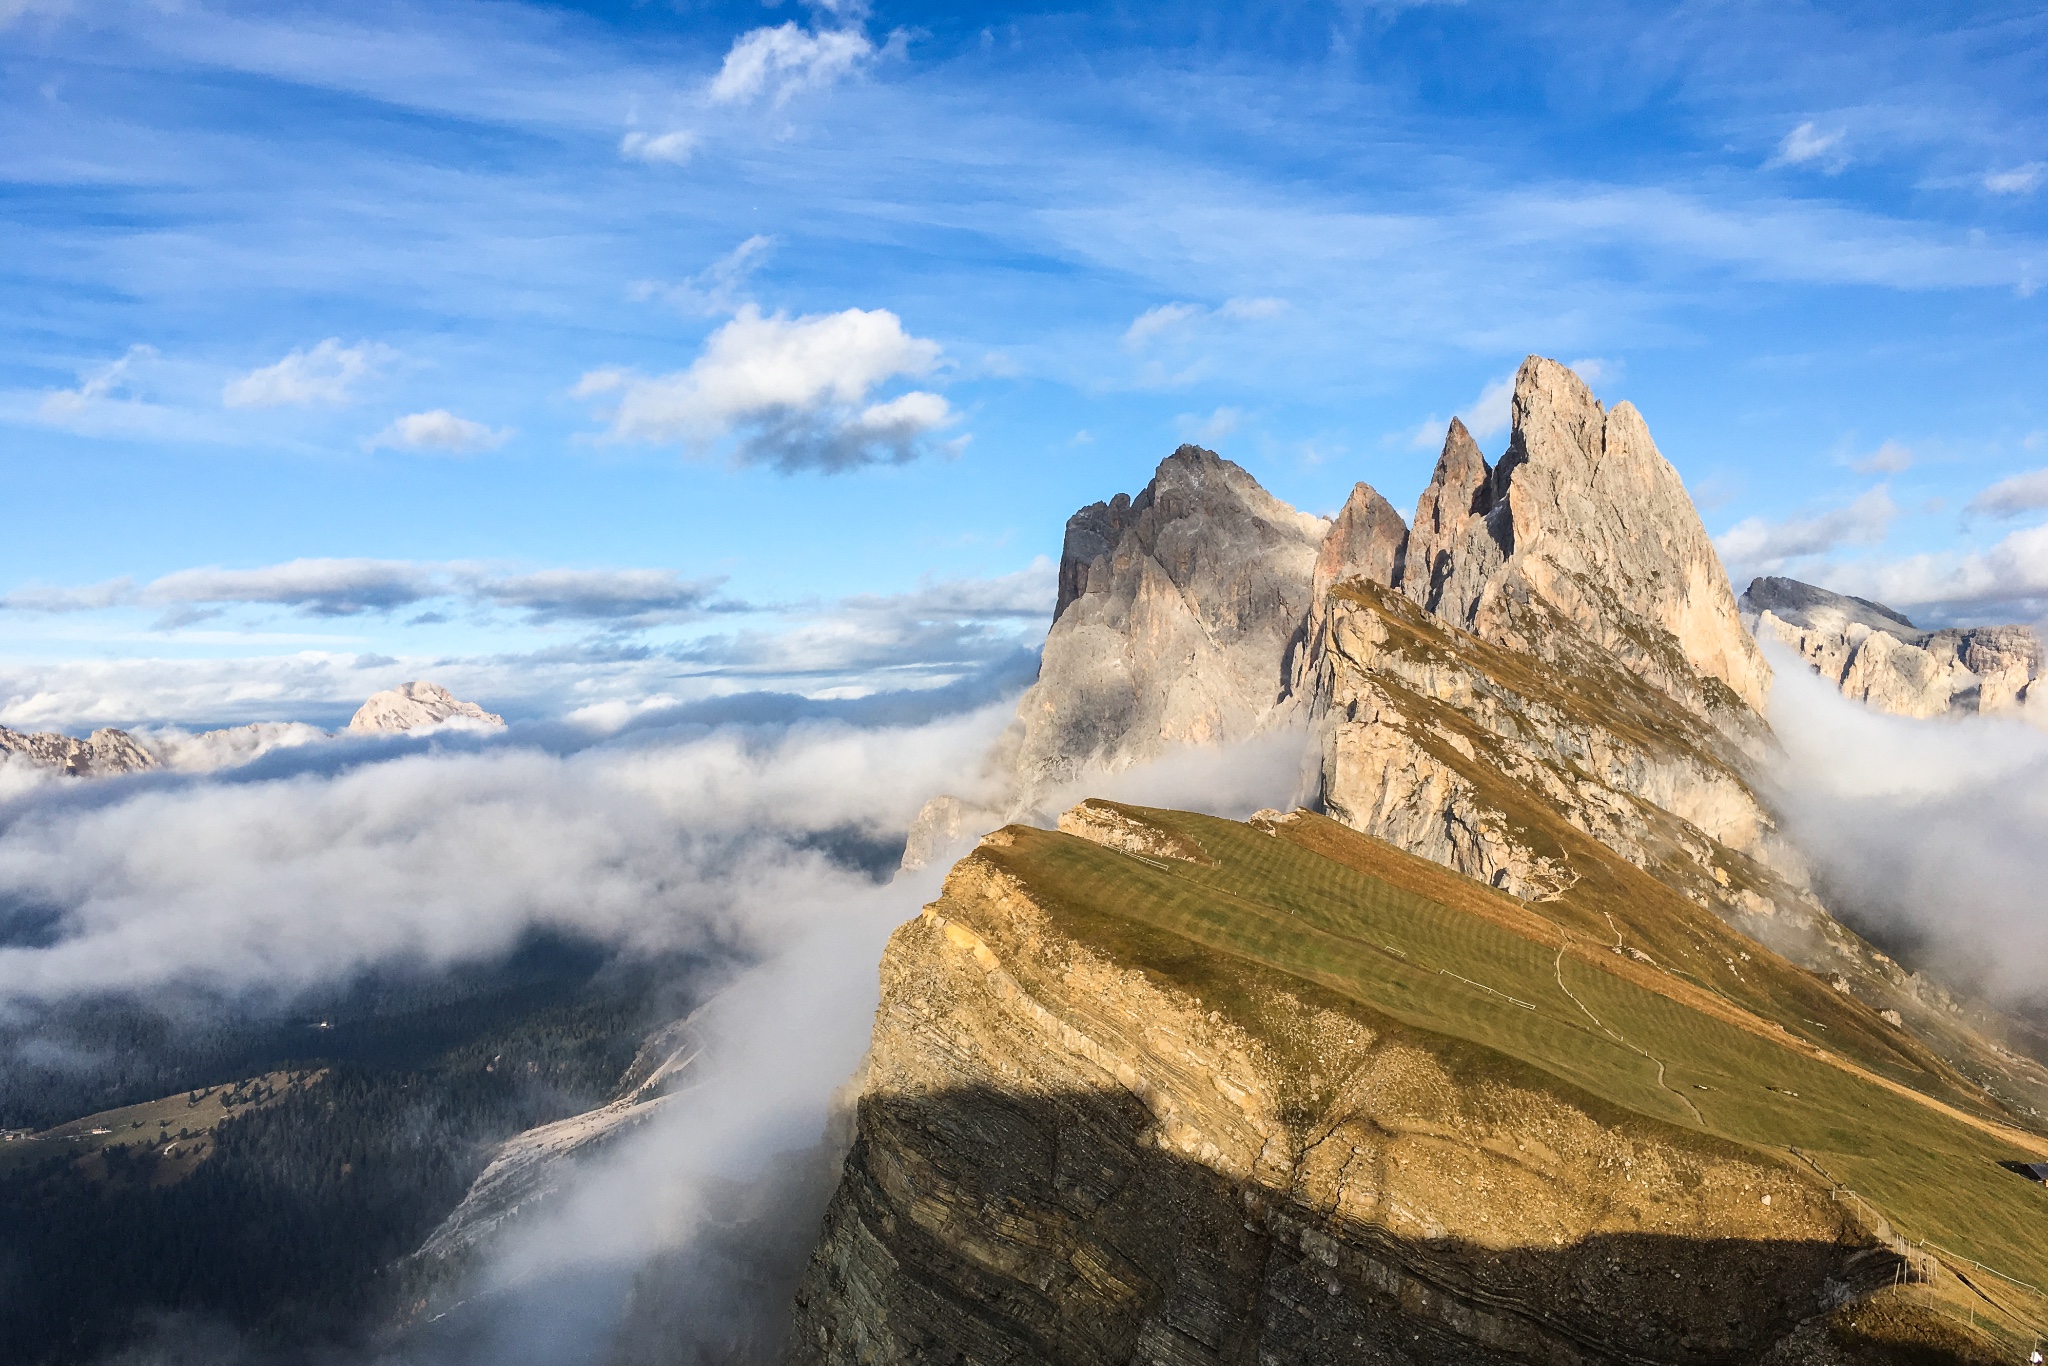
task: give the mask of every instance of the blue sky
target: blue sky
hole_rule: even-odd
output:
[[[1079,504],[1136,488],[1181,439],[1212,445],[1299,507],[1329,512],[1359,478],[1411,507],[1453,412],[1501,449],[1504,382],[1528,351],[1578,363],[1605,401],[1633,400],[1696,494],[1736,576],[1775,570],[1887,598],[1933,620],[2033,618],[2048,609],[2047,119],[2048,17],[2032,6],[1490,4],[1147,6],[276,4],[0,0],[0,463],[16,514],[0,547],[0,724],[37,727],[341,718],[370,690],[424,674],[514,716],[577,714],[610,725],[640,709],[758,687],[837,697],[905,686],[997,690],[1029,672],[1065,517]]]

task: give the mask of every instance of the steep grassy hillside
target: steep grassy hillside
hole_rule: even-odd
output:
[[[1310,1324],[1356,1310],[1361,1335],[1408,1314],[1417,1336],[1453,1334],[1416,1361],[1510,1359],[1517,1334],[1534,1334],[1561,1360],[1753,1361],[1846,1360],[1974,1360],[2027,1343],[2045,1307],[2023,1283],[2048,1286],[2048,1193],[1997,1164],[2048,1153],[2048,1142],[2019,1128],[1906,1034],[1630,867],[1594,869],[1557,902],[1524,903],[1306,812],[1253,826],[1182,813],[1090,804],[1157,835],[1125,847],[1022,826],[999,830],[953,873],[945,896],[891,943],[862,1132],[799,1308],[798,1361],[890,1360],[957,1348],[971,1361],[1001,1346],[1025,1359],[1115,1360],[1120,1349],[1073,1326],[1080,1317],[1127,1314],[1133,1342],[1201,1319],[1304,1361],[1344,1359],[1336,1339],[1289,1337],[1290,1277],[1334,1267]],[[1108,1211],[1115,1193],[1077,1206],[1069,1183],[1107,1179],[1109,1193],[1151,1182],[1147,1203],[1251,1210],[1234,1264],[1207,1272],[1198,1312],[1178,1307],[1204,1248]],[[1833,1348],[1788,1346],[1791,1327],[1853,1299],[1824,1323]],[[1027,1193],[1032,1143],[1047,1143],[1052,1186]],[[1105,1282],[1091,1273],[1106,1246],[1132,1262]],[[955,1342],[931,1294],[971,1321]],[[1144,1101],[1121,1119],[1102,1109],[1118,1093]],[[1772,1282],[1809,1287],[1771,1302]]]

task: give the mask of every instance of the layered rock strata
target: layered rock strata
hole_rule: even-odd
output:
[[[1898,1274],[1883,1230],[1792,1167],[1691,1128],[1626,1115],[1501,1056],[1405,1025],[1341,995],[1138,924],[1097,918],[1036,873],[1077,856],[1040,831],[1000,831],[953,871],[942,897],[891,938],[856,1139],[797,1302],[788,1358],[792,1363],[1197,1363],[1816,1362],[1793,1344],[1802,1324]],[[1141,821],[1108,808],[1075,823],[1122,839]],[[1187,845],[1187,836],[1162,830],[1155,843]]]
[[[1115,770],[1176,745],[1222,744],[1246,739],[1277,721],[1284,704],[1288,651],[1309,611],[1315,565],[1330,524],[1275,500],[1239,466],[1189,444],[1168,457],[1135,500],[1124,495],[1079,510],[1066,525],[1054,626],[1046,642],[1038,681],[1019,705],[1022,734],[1014,764],[1026,795],[1071,781],[1085,770]]]
[[[1315,524],[1270,499],[1237,467],[1186,447],[1167,461],[1145,496],[1084,509],[1070,524],[1046,666],[1023,704],[1019,800],[1007,809],[945,809],[954,828],[1035,811],[1063,779],[1155,755],[1173,742],[1229,740],[1271,725],[1308,720],[1323,809],[1348,824],[1530,900],[1554,896],[1579,874],[1527,832],[1559,818],[1723,919],[1928,1035],[1952,1062],[2020,1107],[2048,1107],[2048,1074],[1981,1031],[2032,1044],[1876,950],[1828,914],[1753,785],[1772,741],[1757,709],[1769,677],[1693,505],[1631,405],[1605,410],[1570,370],[1534,356],[1517,373],[1509,448],[1495,467],[1455,419],[1409,529],[1372,488],[1361,484],[1307,558]],[[1229,725],[1167,727],[1159,699],[1209,696],[1220,689],[1235,699]],[[1228,615],[1227,647],[1209,644],[1217,603],[1260,601],[1264,625]],[[911,843],[927,859],[944,843],[935,821]],[[1206,660],[1228,652],[1232,668],[1210,678]]]
[[[1975,713],[2017,716],[2048,728],[2048,694],[2035,695],[2043,664],[2043,645],[2036,631],[2022,624],[1925,630],[1889,607],[1789,579],[1766,577],[1754,580],[1739,604],[1757,636],[1787,646],[1815,671],[1853,699],[1899,716],[1926,717]]]

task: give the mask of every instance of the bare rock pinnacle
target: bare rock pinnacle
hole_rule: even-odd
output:
[[[1085,767],[1118,768],[1177,744],[1224,743],[1247,738],[1268,724],[1283,704],[1288,653],[1309,608],[1317,555],[1330,524],[1274,499],[1242,468],[1205,449],[1185,444],[1159,465],[1154,478],[1135,499],[1122,495],[1077,511],[1067,525],[1055,620],[1046,643],[1038,682],[1019,705],[1023,730],[1016,770],[1027,791],[1068,780]]]

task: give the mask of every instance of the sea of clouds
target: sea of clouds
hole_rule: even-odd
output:
[[[935,894],[950,857],[919,871],[891,872],[906,831],[927,798],[943,793],[998,811],[1005,800],[997,743],[1014,718],[1015,694],[990,703],[944,691],[822,709],[773,698],[726,700],[718,715],[651,712],[606,737],[561,722],[403,737],[306,736],[217,768],[78,781],[9,768],[0,808],[0,1024],[74,1001],[124,999],[175,1014],[196,999],[274,1015],[382,969],[429,975],[499,961],[539,934],[565,935],[630,959],[691,963],[704,1050],[687,1091],[581,1175],[544,1217],[525,1221],[477,1270],[458,1324],[408,1345],[403,1359],[447,1364],[618,1360],[657,1327],[668,1360],[766,1342],[778,1332],[790,1271],[814,1236],[838,1154],[822,1146],[833,1094],[854,1074],[866,1048],[886,936]],[[1189,751],[1090,784],[1091,792],[1239,816],[1301,795],[1303,735],[1290,731],[1229,751]],[[183,1331],[161,1360],[233,1359],[233,1344]]]

